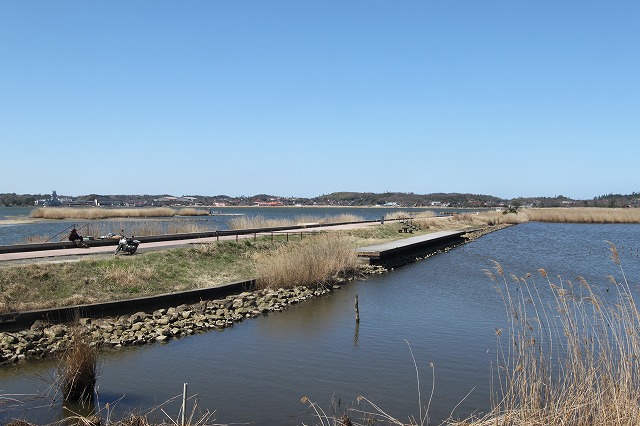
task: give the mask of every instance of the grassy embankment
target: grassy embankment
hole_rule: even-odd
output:
[[[312,285],[325,282],[344,271],[355,273],[357,260],[352,252],[355,248],[412,235],[398,233],[399,223],[388,223],[359,229],[338,231],[316,236],[306,234],[302,240],[292,239],[287,243],[284,236],[275,237],[274,241],[269,237],[242,240],[238,242],[222,242],[169,250],[140,253],[133,256],[120,256],[115,258],[111,255],[72,262],[53,263],[45,262],[1,267],[0,279],[0,312],[14,311],[100,302],[207,287],[259,276],[261,285],[272,286]],[[469,214],[466,220],[462,217],[437,219],[454,229],[479,226],[480,218]],[[483,222],[494,224],[495,218],[491,215]],[[439,229],[431,228],[421,232],[428,232]],[[497,215],[501,219],[509,215]]]

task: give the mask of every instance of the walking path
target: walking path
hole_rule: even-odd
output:
[[[140,245],[138,251],[160,250],[195,244],[211,243],[220,240],[230,240],[252,238],[256,235],[279,235],[286,234],[297,235],[304,233],[323,231],[353,229],[374,226],[379,226],[381,222],[366,222],[364,223],[354,223],[310,228],[286,230],[253,234],[237,235],[228,235],[216,237],[199,238],[153,242],[145,242]],[[95,246],[87,248],[69,248],[50,250],[8,253],[0,253],[0,266],[2,261],[39,259],[74,256],[82,256],[114,253],[116,245],[110,245],[108,246]]]

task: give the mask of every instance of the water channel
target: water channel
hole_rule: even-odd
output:
[[[423,405],[428,402],[435,371],[435,389],[429,417],[435,422],[451,415],[462,417],[489,409],[491,366],[496,357],[496,328],[505,326],[505,309],[483,269],[492,268],[492,260],[500,262],[506,272],[522,276],[543,267],[554,280],[557,275],[573,281],[578,274],[604,291],[609,273],[620,280],[621,270],[610,260],[607,241],[617,244],[624,271],[635,291],[640,277],[640,225],[591,225],[530,223],[511,227],[425,260],[399,268],[393,272],[344,285],[332,295],[293,306],[285,311],[247,320],[221,332],[211,332],[149,346],[106,351],[102,355],[98,405],[103,408],[107,402],[118,410],[147,409],[181,393],[183,384],[188,382],[190,393],[198,395],[198,407],[214,410],[217,423],[248,423],[260,425],[311,423],[310,412],[300,400],[304,395],[330,413],[333,400],[339,413],[346,407],[370,408],[355,401],[361,394],[401,421],[419,414],[416,373],[411,350],[418,365]],[[31,361],[0,368],[0,395],[46,393],[55,371],[54,361]],[[0,420],[18,417],[41,423],[55,421],[66,414],[58,402],[36,398],[10,410],[0,404]],[[354,319],[354,295],[359,294],[361,321],[358,327]],[[166,406],[167,413],[177,417],[179,402]]]

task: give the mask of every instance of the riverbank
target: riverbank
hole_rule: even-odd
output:
[[[126,346],[163,342],[201,332],[224,329],[239,321],[276,311],[281,311],[291,305],[313,298],[327,295],[349,281],[372,274],[379,274],[387,272],[384,267],[364,264],[360,264],[359,268],[335,275],[317,286],[295,286],[291,288],[269,288],[247,291],[221,299],[202,301],[195,304],[183,304],[176,306],[168,306],[149,312],[142,311],[131,314],[101,318],[78,318],[73,324],[54,324],[37,321],[28,329],[12,332],[0,332],[0,363],[13,363],[32,358],[52,356],[66,349],[72,342],[72,337],[80,331],[82,335],[88,336],[93,345],[110,348],[120,348]],[[503,224],[474,231],[469,235],[468,242],[511,225]],[[423,257],[416,257],[416,261],[427,258],[439,252],[447,251],[452,247],[447,247]],[[80,306],[76,312],[84,312]]]
[[[141,311],[130,315],[94,319],[90,318],[79,318],[72,324],[48,324],[37,320],[29,329],[13,332],[0,332],[0,364],[17,362],[31,358],[42,358],[54,355],[63,351],[73,342],[73,336],[79,334],[88,337],[92,345],[104,348],[120,348],[126,346],[160,343],[176,338],[213,330],[221,330],[243,320],[284,310],[289,306],[317,297],[323,296],[340,288],[340,284],[354,278],[350,277],[346,279],[335,278],[334,284],[312,288],[302,286],[289,289],[269,289],[249,291],[219,299],[158,309],[152,312]],[[365,267],[362,271],[368,273],[385,273],[384,268],[376,267]]]

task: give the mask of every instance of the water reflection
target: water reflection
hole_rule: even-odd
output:
[[[113,403],[121,410],[153,407],[180,393],[184,382],[188,382],[192,393],[197,393],[202,407],[215,410],[218,422],[254,422],[258,424],[299,424],[310,415],[307,407],[299,402],[303,395],[330,411],[332,401],[340,400],[340,407],[358,406],[357,397],[362,394],[399,419],[418,415],[416,369],[405,341],[409,342],[418,367],[423,396],[431,392],[430,385],[435,373],[435,391],[430,414],[433,423],[448,417],[455,406],[459,417],[489,409],[492,364],[496,358],[496,328],[506,328],[505,306],[482,269],[493,268],[492,260],[498,261],[508,272],[520,277],[544,267],[551,276],[561,275],[573,281],[580,274],[606,295],[608,273],[620,278],[621,270],[609,260],[607,240],[618,243],[625,272],[634,287],[640,275],[637,253],[640,230],[639,225],[569,225],[525,224],[485,236],[477,241],[386,274],[346,284],[331,295],[296,305],[280,313],[273,313],[240,323],[227,330],[197,335],[156,345],[103,352],[103,369],[98,381],[98,404]],[[43,386],[39,378],[50,374],[56,363],[45,361],[0,368],[1,393],[32,393]],[[22,410],[25,418],[43,423],[57,418],[61,406],[55,405],[56,415],[44,408],[41,413],[30,405],[29,411]],[[362,320],[358,324],[354,319],[354,301],[357,293]],[[544,298],[545,285],[540,281],[539,287]],[[177,413],[177,407],[171,406],[170,413]]]

